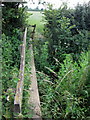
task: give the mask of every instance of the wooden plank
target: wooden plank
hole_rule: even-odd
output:
[[[25,51],[26,41],[27,29],[26,27],[24,34],[22,47],[21,52],[21,60],[20,67],[19,80],[17,84],[16,93],[14,101],[14,112],[17,113],[21,113],[22,100],[23,88],[24,78],[24,74],[25,60]]]
[[[32,110],[34,114],[32,118],[32,120],[37,119],[38,120],[42,120],[41,115],[40,104],[40,100],[39,95],[37,82],[36,73],[34,60],[33,47],[31,43],[29,48],[31,57],[30,62],[31,68],[30,81],[31,85],[30,83],[30,90],[29,88],[30,92],[30,95],[29,102]],[[32,41],[34,36],[33,34],[32,37],[31,36],[30,41]],[[35,27],[34,29],[33,33],[34,35]]]
[[[31,53],[30,51],[31,57],[31,63],[30,61],[31,67],[31,71],[30,80],[31,84],[30,85],[30,90],[29,88],[30,92],[30,98],[29,100],[30,102],[29,101],[30,105],[32,105],[32,108],[31,109],[33,110],[34,114],[33,118],[39,118],[39,120],[41,120],[41,116],[40,103],[39,95],[37,82],[36,73],[35,67],[34,58],[32,47],[32,44],[29,49],[30,49]]]

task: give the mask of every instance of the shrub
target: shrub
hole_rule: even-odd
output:
[[[53,81],[46,75],[43,73],[38,73],[39,88],[41,103],[43,118],[61,119],[66,120],[68,119],[73,120],[80,120],[80,119],[84,120],[89,117],[89,110],[90,108],[88,107],[89,105],[89,87],[87,83],[89,82],[88,77],[90,70],[89,64],[88,61],[88,53],[82,53],[82,54],[80,57],[79,61],[80,67],[75,61],[74,63],[70,54],[68,54],[67,53],[66,58],[63,62],[63,65],[62,63],[60,64],[61,68],[58,73],[58,79],[54,79]]]
[[[50,65],[54,65],[55,63],[53,59],[53,57],[57,58],[61,63],[64,59],[66,57],[62,55],[65,54],[72,54],[73,58],[73,59],[77,61],[81,52],[87,51],[89,43],[88,37],[87,35],[87,31],[84,30],[80,31],[78,30],[76,25],[75,23],[71,24],[71,20],[74,19],[73,16],[73,14],[69,19],[68,15],[69,17],[69,11],[72,12],[65,6],[61,7],[58,9],[52,9],[51,5],[49,8],[49,10],[45,10],[45,12],[44,13],[46,22],[44,31],[46,32],[44,32],[46,39],[47,37],[48,45],[48,53],[49,63]],[[74,34],[72,34],[73,29],[75,29],[77,32]],[[65,15],[68,14],[67,16]]]

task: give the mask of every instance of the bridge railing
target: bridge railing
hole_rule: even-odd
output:
[[[28,101],[30,102],[28,102],[30,106],[30,112],[31,110],[33,111],[33,115],[32,120],[36,119],[41,120],[42,120],[41,116],[40,103],[38,88],[36,74],[34,59],[33,48],[32,44],[31,43],[33,42],[30,42],[29,49],[30,53],[29,51],[31,57],[30,62],[31,67],[30,80],[30,86],[29,84],[30,88],[29,90],[30,92],[30,96],[28,97]],[[20,67],[19,80],[17,84],[15,97],[14,100],[14,113],[17,114],[22,113],[22,100],[23,96],[24,80],[24,76],[25,60],[25,53],[27,33],[27,28],[25,28],[24,36],[23,38],[23,42],[21,48],[21,58]],[[33,25],[28,27],[33,27],[32,35],[31,36],[30,41],[32,41],[33,40],[35,31],[36,25]]]

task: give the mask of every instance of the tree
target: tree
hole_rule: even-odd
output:
[[[89,30],[90,32],[90,11],[89,13],[90,9],[90,2],[86,3],[88,4],[84,3],[83,5],[78,4],[75,9],[74,14],[74,16],[75,22],[78,27],[78,29],[83,30],[81,29]]]
[[[45,10],[44,14],[45,16],[46,21],[45,30],[45,36],[49,42],[48,46],[49,52],[49,60],[51,64],[51,60],[53,65],[54,63],[53,57],[57,58],[61,63],[65,57],[65,54],[72,54],[74,58],[74,61],[76,58],[76,60],[79,58],[74,56],[78,56],[82,51],[87,50],[88,44],[88,42],[87,35],[82,32],[78,31],[79,30],[74,27],[76,27],[74,23],[71,24],[71,21],[75,18],[72,18],[71,13],[70,8],[69,10],[65,4],[65,6],[61,6],[58,10],[54,9],[53,10],[51,5],[49,6],[49,10]],[[75,28],[77,33],[72,34],[72,30],[73,32]]]

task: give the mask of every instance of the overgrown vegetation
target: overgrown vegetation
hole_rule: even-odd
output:
[[[2,85],[3,83],[2,90],[2,99],[3,103],[2,108],[2,119],[10,119],[8,118],[14,119],[14,110],[13,106],[14,102],[14,97],[17,83],[19,79],[19,73],[20,63],[21,55],[20,57],[21,49],[21,48],[23,37],[24,28],[27,26],[27,19],[29,15],[30,14],[26,12],[26,8],[22,5],[22,7],[19,7],[20,3],[14,2],[16,3],[4,3],[4,6],[2,8],[2,43],[2,54],[3,58],[2,65],[2,80],[3,78]],[[25,81],[24,92],[24,96],[25,98],[23,100],[24,105],[26,105],[26,103],[24,103],[28,100],[26,98],[28,94],[28,87],[30,70],[29,59],[30,59],[28,55],[27,54],[29,54],[28,48],[27,46],[26,52],[26,58],[25,75]],[[25,110],[29,108],[26,106],[24,106],[23,109],[23,118],[27,114],[29,113]],[[28,42],[28,38],[27,36],[27,40]]]
[[[84,28],[80,31],[81,30],[77,29],[77,24],[75,24],[76,22],[71,24],[72,18],[74,22],[74,19],[72,15],[70,19],[69,16],[70,13],[68,13],[73,11],[71,11],[66,7],[68,6],[60,6],[62,7],[57,10],[51,8],[53,7],[51,6],[50,5],[49,10],[44,11],[45,18],[47,22],[45,26],[45,35],[47,39],[49,44],[48,47],[49,53],[49,57],[48,57],[51,64],[51,60],[53,65],[54,64],[53,57],[57,58],[61,63],[63,61],[65,57],[64,54],[72,54],[74,60],[77,60],[81,52],[87,51],[89,43],[88,34],[88,30],[87,32]]]
[[[45,22],[44,33],[45,39],[38,42],[40,43],[34,47],[35,55],[36,67],[38,72],[37,75],[39,83],[39,88],[41,103],[42,112],[43,118],[50,118],[55,120],[59,119],[68,120],[86,120],[90,119],[90,115],[89,113],[90,109],[88,106],[90,105],[89,103],[89,99],[90,87],[89,82],[90,74],[89,76],[90,69],[89,56],[90,34],[89,36],[90,31],[83,26],[84,21],[86,26],[88,22],[85,21],[86,16],[88,16],[87,12],[85,12],[85,6],[88,6],[86,11],[88,11],[90,7],[89,2],[88,4],[80,5],[74,9],[68,9],[66,5],[62,5],[58,10],[52,8],[52,5],[49,6],[49,9],[44,11],[45,18]],[[76,18],[77,14],[78,14],[77,20]],[[81,23],[83,27],[79,27],[81,26]],[[81,22],[82,19],[83,22]],[[83,14],[84,11],[84,16]]]
[[[68,9],[66,5],[62,5],[59,9],[53,9],[51,4],[49,5],[49,9],[44,11],[44,22],[39,24],[36,20],[37,15],[40,22],[41,18],[41,14],[35,14],[35,19],[29,19],[30,13],[27,12],[25,7],[22,4],[22,7],[19,7],[20,3],[4,3],[2,10],[2,54],[3,58],[2,65],[3,69],[2,70],[2,76],[3,82],[2,90],[3,110],[2,119],[6,119],[11,118],[12,120],[14,116],[13,111],[13,107],[16,85],[18,81],[20,61],[20,53],[21,49],[20,46],[22,42],[24,27],[28,26],[31,24],[37,24],[37,30],[38,35],[43,34],[40,38],[36,36],[34,41],[32,42],[34,46],[34,51],[38,82],[40,96],[41,104],[42,115],[43,119],[51,119],[55,120],[59,119],[64,120],[90,120],[90,104],[89,100],[90,96],[90,51],[89,47],[90,43],[90,21],[89,16],[90,2],[87,4],[81,5],[77,5],[76,9]],[[28,118],[32,117],[32,114],[30,112],[30,106],[28,106],[29,87],[30,81],[29,82],[30,68],[30,63],[29,65],[30,57],[30,51],[28,51],[29,43],[30,45],[29,37],[31,33],[31,29],[29,27],[28,32],[26,51],[25,77],[24,91],[23,95],[22,112],[21,117]],[[43,27],[44,29],[43,33],[42,31]],[[43,23],[45,24],[44,27]]]
[[[90,63],[88,63],[88,53],[82,53],[80,57],[79,64],[78,66],[77,62],[73,62],[72,58],[70,54],[66,55],[66,57],[62,64],[58,61],[55,62],[58,64],[59,64],[60,68],[58,73],[57,74],[58,79],[55,79],[53,80],[48,76],[42,72],[40,73],[38,73],[39,89],[41,101],[42,113],[45,118],[49,118],[57,120],[57,119],[70,120],[82,120],[89,119],[89,98],[90,97],[89,94],[90,91],[89,86],[89,77],[90,77],[89,73],[90,67]]]

